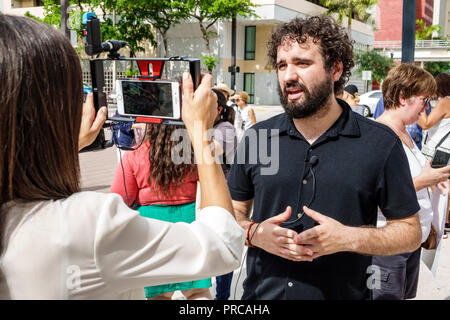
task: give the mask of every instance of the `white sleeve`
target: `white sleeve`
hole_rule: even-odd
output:
[[[161,284],[197,280],[227,273],[239,267],[241,261],[245,238],[245,233],[228,211],[220,207],[206,207],[197,215],[197,220],[190,224],[184,223],[172,223],[141,217],[138,212],[130,209],[125,205],[120,197],[113,197],[109,205],[105,206],[98,218],[95,239],[95,257],[96,263],[106,284],[119,291]]]
[[[419,215],[420,222],[422,231],[422,243],[427,240],[431,228],[431,224],[433,219],[433,210],[432,206],[431,201],[427,192],[427,187],[418,191],[417,194],[418,202],[420,206]]]

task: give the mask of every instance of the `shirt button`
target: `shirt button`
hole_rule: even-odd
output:
[[[307,180],[305,178],[302,182],[304,185],[307,184]]]
[[[288,286],[291,287],[293,286],[293,283],[292,282],[288,282]]]
[[[303,214],[301,213],[299,213],[297,214],[298,218],[301,218]]]

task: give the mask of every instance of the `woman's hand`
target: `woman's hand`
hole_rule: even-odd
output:
[[[448,180],[450,176],[450,166],[446,166],[441,168],[431,168],[431,161],[427,160],[423,169],[421,173],[417,176],[413,178],[413,180],[416,191],[420,190],[424,188],[436,185],[441,182]]]
[[[449,195],[450,197],[450,180],[446,180],[448,181],[441,182],[437,184],[437,187],[441,193],[441,194],[445,195]]]
[[[208,129],[212,128],[217,112],[217,97],[213,91],[211,86],[212,82],[212,76],[209,74],[203,75],[201,82],[196,91],[194,92],[192,79],[189,73],[185,72],[183,75],[183,91],[182,114],[182,118],[189,132],[193,133],[194,126],[198,126],[203,129]]]
[[[102,126],[106,119],[106,107],[101,107],[98,111],[95,117],[95,109],[94,105],[93,94],[89,93],[83,106],[82,116],[80,129],[79,136],[79,142],[78,151],[89,145],[94,141],[102,127]]]

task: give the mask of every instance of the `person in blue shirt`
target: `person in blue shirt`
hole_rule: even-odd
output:
[[[122,151],[120,148],[132,148],[136,141],[135,131],[134,133],[135,126],[132,122],[124,121],[118,121],[116,125],[111,126],[112,134],[112,140],[117,148],[117,155],[119,163],[123,154],[126,149]],[[120,116],[116,110],[115,117]]]
[[[422,147],[422,128],[416,123],[414,123],[414,124],[406,126],[406,128],[409,133],[420,150]],[[375,111],[373,116],[375,120],[376,119],[384,112],[383,97],[381,97],[377,103]],[[426,110],[427,116],[431,111],[431,109],[430,104]]]
[[[113,131],[113,138],[114,142],[117,146],[124,147],[132,147],[134,144],[135,135],[134,131],[132,127],[133,123],[131,122],[119,122],[119,123],[113,126],[112,125]]]

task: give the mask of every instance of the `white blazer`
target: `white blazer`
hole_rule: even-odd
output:
[[[0,260],[0,299],[144,299],[143,287],[169,283],[202,279],[227,273],[239,267],[245,240],[245,233],[228,211],[219,207],[203,208],[193,223],[172,223],[141,217],[138,212],[127,207],[119,195],[90,192],[80,192],[62,200],[25,203],[8,203],[3,206],[2,211],[6,216],[6,228],[4,236],[5,249]]]

